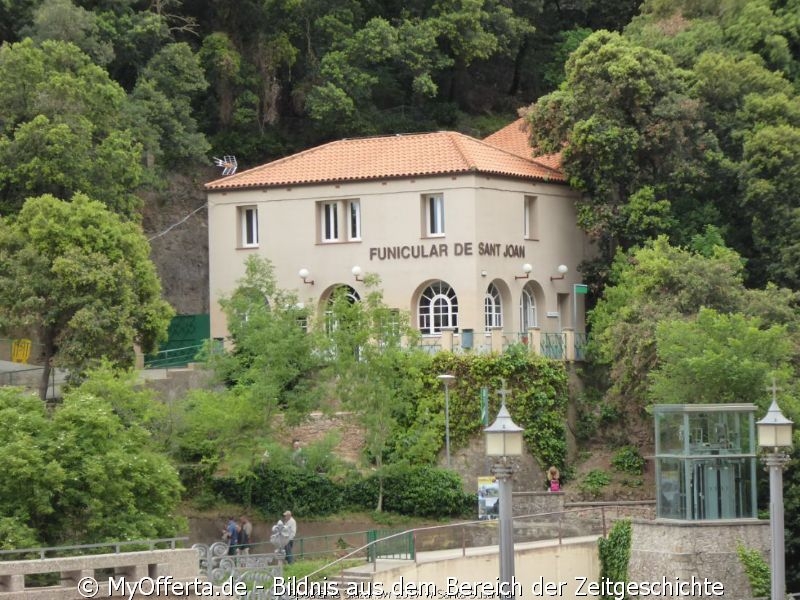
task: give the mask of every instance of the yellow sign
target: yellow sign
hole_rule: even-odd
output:
[[[28,339],[20,339],[12,341],[12,355],[11,357],[13,362],[27,364],[30,357],[32,342]]]

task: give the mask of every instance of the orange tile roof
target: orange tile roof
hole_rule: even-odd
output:
[[[561,152],[534,156],[534,151],[530,145],[530,136],[529,123],[524,118],[520,118],[503,128],[483,139],[483,141],[511,153],[524,157],[549,168],[561,171]]]
[[[387,136],[334,141],[206,184],[205,189],[209,191],[345,181],[354,181],[473,172],[542,181],[564,182],[564,176],[558,169],[477,139],[455,132],[435,132],[430,133]]]

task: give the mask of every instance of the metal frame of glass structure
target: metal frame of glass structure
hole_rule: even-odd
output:
[[[655,430],[657,519],[692,520],[757,519],[756,488],[756,455],[757,445],[755,425],[756,406],[752,404],[725,404],[669,405],[654,405]]]

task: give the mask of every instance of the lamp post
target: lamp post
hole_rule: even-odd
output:
[[[792,446],[792,428],[793,422],[784,416],[777,404],[776,397],[777,388],[773,379],[772,387],[767,389],[772,392],[772,403],[765,417],[757,422],[759,447],[765,451],[764,461],[770,472],[770,517],[771,539],[771,600],[783,600],[785,596],[785,556],[784,533],[783,479],[782,474],[789,457],[778,449]]]
[[[449,419],[449,385],[455,380],[455,376],[450,374],[442,374],[437,377],[444,385],[445,391],[445,434],[446,456],[446,463],[449,469],[451,465],[450,454],[450,442]]]
[[[513,597],[515,567],[514,562],[513,522],[512,505],[512,486],[513,466],[510,459],[521,455],[523,447],[523,429],[514,423],[505,405],[505,399],[508,391],[503,380],[503,388],[497,392],[502,396],[502,404],[494,423],[484,429],[486,440],[486,455],[495,459],[491,471],[498,482],[499,500],[499,544],[500,582],[504,586],[501,590],[501,597]]]

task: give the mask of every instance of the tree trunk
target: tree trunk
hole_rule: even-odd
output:
[[[529,46],[529,36],[526,34],[516,54],[514,62],[514,70],[511,84],[508,91],[508,95],[515,96],[519,91],[521,80],[521,73],[523,62]]]
[[[46,401],[49,380],[52,369],[52,361],[54,354],[54,348],[53,337],[48,331],[43,335],[44,357],[44,362],[41,380],[39,386],[39,393],[41,401]]]

